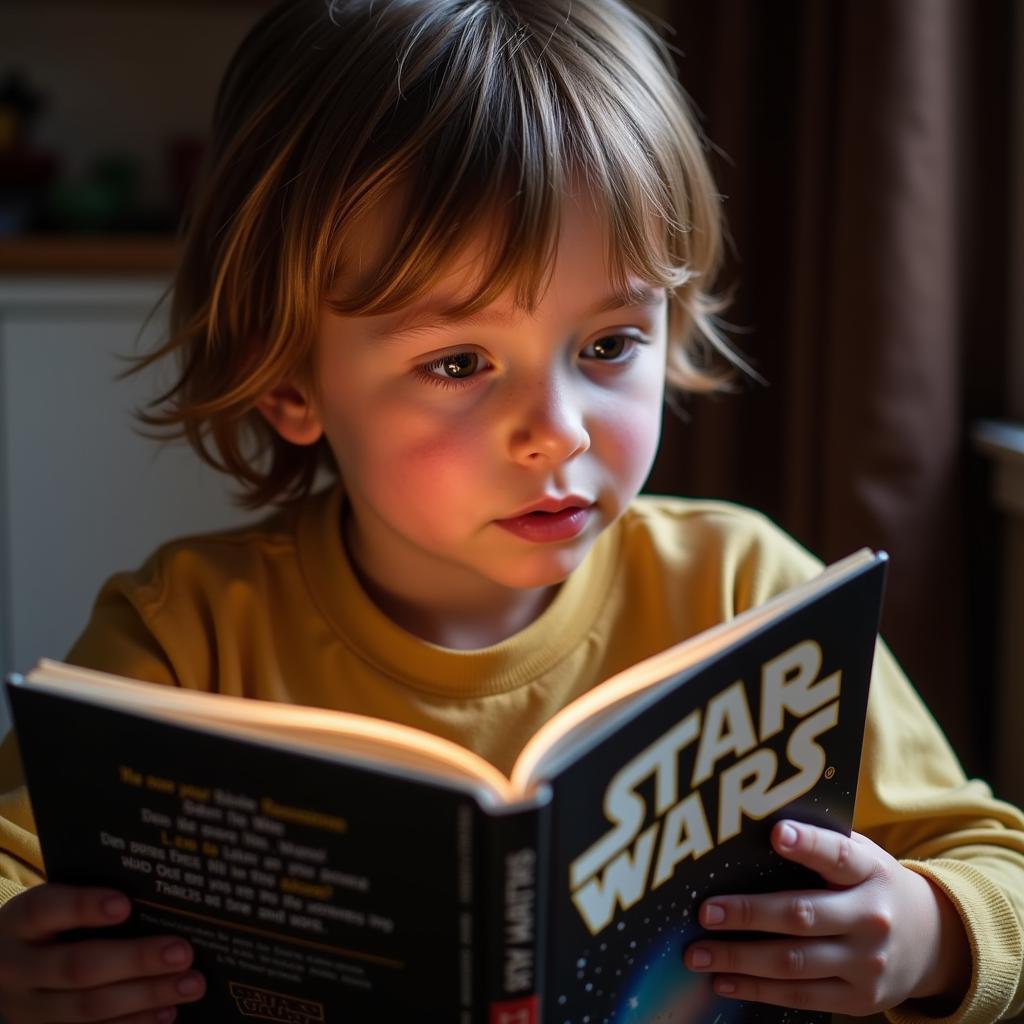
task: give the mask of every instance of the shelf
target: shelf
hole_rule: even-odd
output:
[[[0,238],[0,274],[70,273],[75,274],[111,273],[133,275],[138,274],[171,273],[175,267],[179,244],[170,236],[146,235],[135,236],[71,235],[27,235],[22,237]]]

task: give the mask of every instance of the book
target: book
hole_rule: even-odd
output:
[[[768,840],[773,822],[788,817],[850,833],[887,556],[864,549],[826,569],[820,576],[623,671],[560,710],[527,742],[509,777],[459,745],[405,726],[339,712],[157,686],[45,661],[26,675],[9,674],[5,685],[49,881],[113,887],[130,895],[134,911],[125,925],[90,933],[109,936],[177,932],[189,940],[208,985],[202,1001],[179,1008],[180,1021],[451,1022],[462,1024],[623,1024],[813,1021],[827,1017],[716,996],[708,976],[687,971],[682,952],[704,933],[696,920],[700,902],[712,895],[821,886],[821,878],[773,853]]]

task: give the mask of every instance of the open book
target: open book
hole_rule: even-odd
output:
[[[135,909],[124,933],[179,932],[192,943],[209,988],[202,1002],[178,1010],[181,1021],[417,1020],[496,1024],[607,1022],[794,1020],[793,1012],[715,997],[707,978],[684,969],[681,952],[703,934],[695,919],[700,902],[715,893],[768,891],[820,884],[812,874],[777,857],[767,843],[773,821],[789,816],[849,833],[887,556],[864,550],[836,564],[815,579],[636,665],[599,685],[554,716],[525,746],[509,778],[460,746],[414,729],[361,716],[156,686],[44,661],[25,676],[9,675],[6,689],[50,882],[112,886],[130,895]]]

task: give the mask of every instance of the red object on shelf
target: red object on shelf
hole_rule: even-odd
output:
[[[53,154],[41,150],[11,149],[0,153],[0,189],[9,190],[32,190],[45,188],[52,179],[57,168],[57,161]]]
[[[184,208],[193,185],[197,178],[206,150],[206,141],[198,137],[184,136],[170,141],[166,148],[166,163],[172,202],[175,204],[175,211],[180,215]]]

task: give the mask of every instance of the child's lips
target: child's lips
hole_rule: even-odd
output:
[[[537,509],[508,518],[496,520],[496,524],[519,538],[536,543],[544,543],[568,540],[578,536],[586,527],[594,512],[593,504],[580,505],[574,504],[568,505],[564,506],[555,511],[548,511]]]
[[[568,494],[561,497],[545,495],[541,498],[521,508],[502,521],[514,519],[533,513],[558,513],[573,508],[587,508],[593,505],[592,499],[576,494]]]

